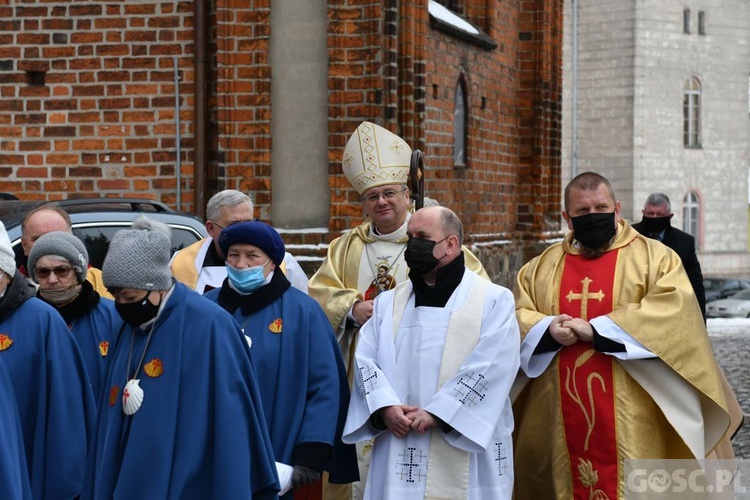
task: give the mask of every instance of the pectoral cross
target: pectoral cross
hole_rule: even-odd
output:
[[[593,281],[586,276],[581,282],[583,286],[581,293],[574,293],[571,289],[565,298],[570,302],[574,300],[581,300],[581,318],[588,321],[587,312],[587,301],[595,299],[601,302],[605,296],[604,292],[601,289],[595,293],[589,294],[589,284]]]

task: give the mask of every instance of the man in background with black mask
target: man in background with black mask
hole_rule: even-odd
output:
[[[572,179],[565,189],[563,217],[572,231],[524,266],[519,273],[516,286],[516,312],[521,333],[521,370],[514,395],[516,498],[583,498],[595,493],[603,498],[621,498],[625,488],[624,465],[629,458],[703,459],[732,431],[727,399],[698,304],[678,255],[663,245],[636,232],[620,215],[620,205],[607,178],[587,171]]]
[[[671,202],[665,193],[653,193],[648,196],[642,211],[643,217],[641,221],[631,226],[641,234],[660,241],[673,250],[679,255],[698,301],[705,321],[705,291],[700,263],[696,254],[696,246],[694,237],[689,234],[671,226],[670,221],[674,215],[671,210]]]

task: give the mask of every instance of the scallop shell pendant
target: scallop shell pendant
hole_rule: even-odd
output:
[[[139,379],[132,379],[128,381],[123,390],[122,400],[123,412],[126,415],[132,415],[136,413],[141,406],[144,396],[144,391],[139,385]]]

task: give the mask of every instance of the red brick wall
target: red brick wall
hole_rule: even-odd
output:
[[[329,182],[332,202],[329,233],[306,237],[326,241],[362,220],[361,202],[342,174],[340,164],[346,140],[361,120],[372,120],[401,135],[426,155],[428,195],[457,210],[474,242],[504,239],[539,241],[543,231],[558,229],[559,196],[562,1],[522,0],[518,2],[464,1],[464,14],[498,44],[490,51],[433,28],[424,0],[336,0],[329,3]],[[0,189],[25,198],[51,199],[97,195],[154,197],[176,207],[177,195],[174,58],[179,68],[181,159],[180,208],[193,211],[194,60],[193,2],[74,2],[53,4],[40,0],[0,6]],[[234,188],[254,193],[257,216],[270,221],[271,179],[270,92],[271,68],[268,60],[270,0],[217,0],[208,2],[208,76],[209,112],[206,198],[219,189]],[[459,79],[465,80],[469,108],[468,167],[454,169],[452,152],[454,91]],[[46,71],[46,86],[27,85],[27,71]]]
[[[426,152],[430,172],[425,186],[430,196],[460,212],[464,224],[477,234],[505,233],[514,230],[517,215],[515,201],[517,191],[515,173],[518,165],[519,125],[516,109],[519,80],[517,56],[519,45],[517,31],[511,27],[517,26],[519,15],[515,2],[492,2],[492,8],[485,11],[487,17],[475,24],[484,29],[497,43],[497,49],[486,50],[435,30],[430,30],[427,59],[427,87]],[[466,168],[454,168],[453,153],[453,117],[455,92],[460,80],[465,81],[468,121]]]
[[[0,8],[0,189],[28,199],[55,199],[93,195],[155,197],[174,205],[176,198],[176,152],[174,56],[179,67],[181,99],[183,170],[190,171],[189,156],[191,141],[190,127],[192,84],[192,4],[179,2],[139,3],[135,4],[94,2],[57,4],[42,2],[13,2]],[[27,84],[27,71],[46,72],[46,86],[32,86]],[[183,201],[189,206],[188,191]]]
[[[330,111],[329,132],[329,183],[331,190],[331,214],[329,226],[333,236],[361,221],[363,212],[358,193],[352,189],[341,169],[343,150],[350,135],[363,120],[374,120],[392,130],[396,130],[396,64],[393,52],[396,41],[396,9],[388,4],[397,3],[393,0],[375,0],[343,1],[331,2],[329,10],[329,107]]]
[[[519,191],[517,200],[518,212],[517,230],[523,234],[538,236],[540,231],[558,229],[561,209],[560,160],[562,81],[562,23],[563,1],[548,2],[541,0],[524,0],[519,2],[521,13],[519,21],[519,45],[520,89],[518,106],[520,139],[518,185],[529,187]]]
[[[215,32],[212,36],[215,45],[210,52],[216,54],[212,67],[211,132],[212,137],[209,182],[209,194],[225,188],[239,189],[244,192],[253,192],[254,201],[258,207],[255,214],[270,219],[271,184],[270,87],[271,70],[268,59],[270,0],[217,0],[215,10]]]

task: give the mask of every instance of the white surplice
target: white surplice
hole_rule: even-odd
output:
[[[511,499],[513,481],[512,444],[513,418],[509,392],[518,370],[520,334],[516,320],[513,294],[504,288],[490,283],[483,295],[484,304],[471,304],[472,292],[482,278],[465,269],[464,277],[444,308],[415,306],[410,281],[399,286],[407,291],[397,289],[377,296],[372,318],[362,327],[360,340],[356,351],[357,377],[351,400],[343,438],[348,444],[376,437],[367,482],[365,498],[380,499],[405,499],[424,498],[429,478],[433,495],[455,498],[449,491],[451,484],[440,484],[441,478],[429,477],[428,462],[440,461],[442,457],[430,457],[431,437],[433,433],[454,452],[465,455],[468,472],[468,483],[465,497],[472,500]],[[448,434],[437,427],[423,434],[413,429],[403,438],[398,438],[388,431],[379,431],[371,425],[370,415],[381,408],[398,404],[416,405],[437,416],[453,428]],[[450,354],[443,352],[445,345],[459,345],[464,336],[475,343],[465,351],[469,354],[455,365],[461,367],[449,376],[441,373],[441,365]],[[481,321],[466,322],[465,327],[454,320],[473,307],[481,316]],[[395,312],[402,318],[394,336],[394,296],[404,297],[406,304],[396,302]],[[465,330],[472,325],[480,330],[473,336]]]

